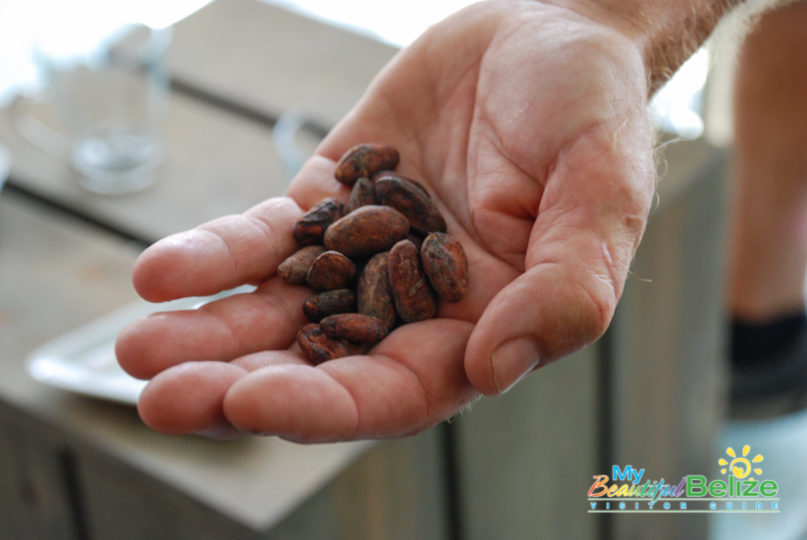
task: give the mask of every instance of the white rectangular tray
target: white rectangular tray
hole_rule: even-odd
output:
[[[39,382],[76,393],[123,403],[134,405],[147,382],[129,376],[118,365],[114,351],[115,339],[124,326],[137,319],[158,311],[194,309],[210,301],[233,294],[253,291],[254,287],[244,286],[207,297],[193,297],[157,304],[140,301],[130,304],[90,322],[37,348],[27,359],[27,367],[31,376]]]

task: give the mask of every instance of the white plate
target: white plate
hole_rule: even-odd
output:
[[[114,351],[115,340],[120,330],[130,322],[154,312],[183,309],[194,309],[210,301],[234,294],[253,291],[254,287],[244,286],[208,297],[187,298],[159,304],[154,304],[143,301],[133,303],[108,314],[55,339],[36,349],[27,360],[28,371],[33,378],[42,383],[77,393],[127,404],[134,405],[147,382],[129,376],[118,365]]]

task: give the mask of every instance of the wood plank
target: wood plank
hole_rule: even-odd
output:
[[[88,520],[93,535],[98,538],[167,539],[225,538],[232,539],[253,538],[327,540],[338,538],[358,540],[425,538],[439,540],[446,537],[445,493],[438,434],[433,430],[415,437],[377,444],[352,466],[345,469],[293,507],[286,516],[257,528],[246,527],[241,522],[229,519],[214,508],[189,498],[165,485],[161,481],[95,452],[83,452],[78,459],[83,491],[87,494]],[[261,476],[243,479],[244,495],[234,498],[236,503],[248,504],[254,484],[274,480]],[[288,463],[289,475],[301,474],[301,470]],[[274,478],[281,488],[281,478]]]
[[[395,48],[370,38],[349,32],[290,11],[253,0],[217,0],[176,25],[167,63],[170,76],[187,85],[276,117],[291,108],[305,104],[322,104],[326,123],[334,124],[362,94],[375,75],[396,52]]]
[[[226,442],[210,441],[195,437],[168,437],[151,431],[142,425],[132,408],[70,396],[61,404],[71,428],[81,423],[80,440],[90,449],[96,449],[120,462],[124,476],[127,467],[133,468],[148,477],[155,478],[172,489],[254,531],[268,530],[304,501],[322,488],[333,477],[350,466],[373,444],[368,442],[310,445],[298,445],[275,438],[251,438]],[[143,489],[151,489],[146,481]]]
[[[73,538],[76,531],[60,456],[64,446],[49,424],[31,422],[29,416],[20,413],[21,408],[38,408],[43,411],[56,411],[51,417],[58,427],[61,393],[38,385],[26,373],[24,363],[26,353],[38,343],[86,321],[106,310],[134,298],[134,293],[126,283],[134,252],[123,242],[76,223],[60,225],[54,218],[46,219],[40,214],[33,213],[26,202],[6,192],[0,196],[0,281],[4,284],[0,300],[0,452],[0,511],[5,538]],[[33,437],[33,432],[52,436]]]
[[[193,99],[175,93],[171,95],[164,131],[168,157],[155,173],[157,181],[146,190],[128,195],[111,197],[88,193],[78,185],[76,174],[63,160],[57,160],[18,135],[12,127],[7,110],[0,113],[0,138],[13,154],[10,183],[148,242],[223,215],[241,212],[268,197],[283,194],[288,182],[283,165],[273,147],[270,129],[239,116],[209,107]],[[32,113],[47,123],[50,116],[46,106],[31,106]]]
[[[81,452],[77,457],[77,470],[86,500],[88,528],[94,538],[177,540],[205,538],[251,539],[257,536],[254,531],[193,498],[152,476],[146,475],[134,468],[125,466],[110,456],[92,452]]]
[[[439,454],[435,452],[436,436],[430,432],[417,437],[378,444],[357,462],[289,509],[289,514],[258,528],[252,528],[188,497],[156,479],[101,455],[87,452],[82,453],[79,464],[83,486],[88,501],[90,529],[96,538],[169,539],[226,538],[230,539],[267,538],[274,540],[305,538],[311,540],[341,538],[355,540],[428,538],[438,540],[445,537],[444,491],[441,486]],[[243,479],[244,494],[240,497],[233,493],[234,502],[248,504],[254,484],[269,481],[283,487],[280,477],[272,479],[259,475]],[[286,464],[291,476],[303,472],[291,462]]]
[[[679,158],[670,158],[669,176],[691,175],[687,186],[658,209],[652,218],[638,253],[612,328],[614,365],[611,375],[613,399],[612,454],[615,463],[645,468],[648,479],[663,478],[676,484],[686,474],[710,474],[716,466],[715,441],[724,409],[723,340],[724,336],[723,297],[726,201],[725,192],[726,153],[700,142],[680,144],[671,148]],[[707,533],[708,516],[680,515],[615,515],[615,538],[705,538]]]
[[[413,437],[383,442],[375,446],[351,467],[338,475],[329,485],[315,494],[272,529],[269,538],[281,540],[289,539],[330,540],[337,538],[356,540],[374,540],[449,539],[448,527],[447,488],[442,454],[444,450],[439,427]]]
[[[598,347],[594,346],[539,370],[504,396],[480,401],[456,420],[458,457],[460,470],[460,503],[464,537],[470,540],[500,538],[511,540],[543,538],[596,538],[600,520],[598,515],[581,520],[586,508],[586,490],[599,465],[600,447],[598,422]]]
[[[2,538],[45,538],[57,540],[71,540],[75,538],[76,529],[73,515],[68,499],[69,494],[59,459],[59,448],[55,445],[32,439],[23,427],[11,422],[0,407],[0,424],[2,428],[0,439],[0,518],[2,524]]]

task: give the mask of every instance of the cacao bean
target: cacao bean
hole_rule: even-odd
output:
[[[313,363],[320,363],[334,358],[367,352],[376,343],[384,339],[399,321],[410,323],[435,317],[439,300],[458,301],[468,293],[468,263],[461,242],[445,234],[446,223],[430,193],[421,183],[395,173],[399,158],[397,150],[385,144],[363,144],[352,148],[343,155],[336,167],[333,177],[352,188],[348,203],[344,205],[335,198],[324,199],[315,205],[294,225],[294,236],[303,247],[278,266],[277,273],[287,282],[295,285],[308,284],[319,292],[303,302],[303,313],[312,322],[300,330],[297,340],[303,354]]]
[[[356,312],[356,297],[354,291],[347,289],[337,289],[316,294],[308,298],[303,304],[303,311],[307,319],[313,322],[318,322],[326,316],[341,313]]]
[[[436,297],[423,272],[418,251],[414,244],[408,240],[401,240],[390,250],[388,266],[388,274],[397,313],[403,322],[408,323],[429,319],[435,316],[437,308],[437,302]]]
[[[379,204],[390,206],[401,212],[408,220],[412,230],[424,235],[433,231],[446,232],[446,222],[424,188],[412,180],[399,176],[387,175],[379,178],[374,185],[375,197]]]
[[[307,275],[312,263],[319,255],[325,251],[324,247],[320,245],[313,245],[303,247],[283,261],[278,267],[277,272],[283,280],[292,285],[302,285],[306,284]]]
[[[320,325],[325,335],[332,339],[345,340],[356,343],[376,343],[382,340],[387,334],[388,330],[382,321],[374,317],[357,313],[345,313],[328,316],[324,318],[320,321]]]
[[[415,246],[418,250],[420,250],[423,240],[423,239],[411,233],[406,236],[406,239],[410,240]]]
[[[326,230],[332,223],[342,217],[344,209],[342,203],[334,198],[326,198],[316,204],[307,211],[297,222],[294,227],[293,233],[295,238],[300,245],[304,245],[321,244]]]
[[[353,187],[349,201],[345,209],[345,214],[348,214],[359,207],[376,204],[374,193],[374,187],[372,181],[364,177],[357,180]]]
[[[353,185],[358,178],[363,177],[370,178],[375,173],[387,169],[393,169],[397,166],[399,159],[399,153],[394,147],[384,144],[362,144],[349,149],[341,158],[337,164],[334,176],[336,180],[349,186]]]
[[[409,230],[409,223],[404,215],[393,208],[386,206],[368,205],[359,208],[336,221],[327,229],[324,239],[324,244],[328,249],[338,251],[350,257],[357,257],[369,255],[387,249],[399,240],[405,237]]]
[[[337,289],[344,289],[351,286],[356,276],[356,268],[354,264],[348,257],[337,251],[329,250],[322,253],[313,261],[308,271],[306,280],[309,286],[318,291],[327,291]]]
[[[382,171],[375,174],[371,179],[374,184],[379,180],[385,177],[390,177],[398,180],[409,186],[418,190],[427,198],[431,199],[431,195],[422,183],[410,178],[397,174],[393,171]]]
[[[358,312],[381,320],[387,329],[392,329],[397,319],[388,273],[389,252],[383,252],[375,255],[366,263],[359,277],[356,295]]]
[[[454,238],[444,233],[434,232],[426,237],[422,244],[420,252],[424,271],[437,294],[440,298],[453,302],[461,300],[467,292],[468,284],[468,267],[466,255],[460,242]]]
[[[321,328],[318,324],[311,323],[306,325],[298,332],[297,341],[304,356],[311,362],[315,364],[319,364],[326,361],[350,355],[350,349],[344,344],[339,341],[328,338]]]

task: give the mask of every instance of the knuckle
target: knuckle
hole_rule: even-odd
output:
[[[558,325],[553,332],[556,349],[552,357],[564,356],[591,344],[602,336],[610,325],[617,302],[617,298],[611,280],[606,276],[594,273],[590,271],[586,271],[574,280],[574,285],[569,291],[563,303],[567,306],[563,311],[565,316],[557,321]]]
[[[602,336],[610,325],[616,306],[617,301],[615,292],[611,279],[596,276],[585,282],[581,282],[580,289],[583,337],[581,336],[585,344],[589,344]]]

